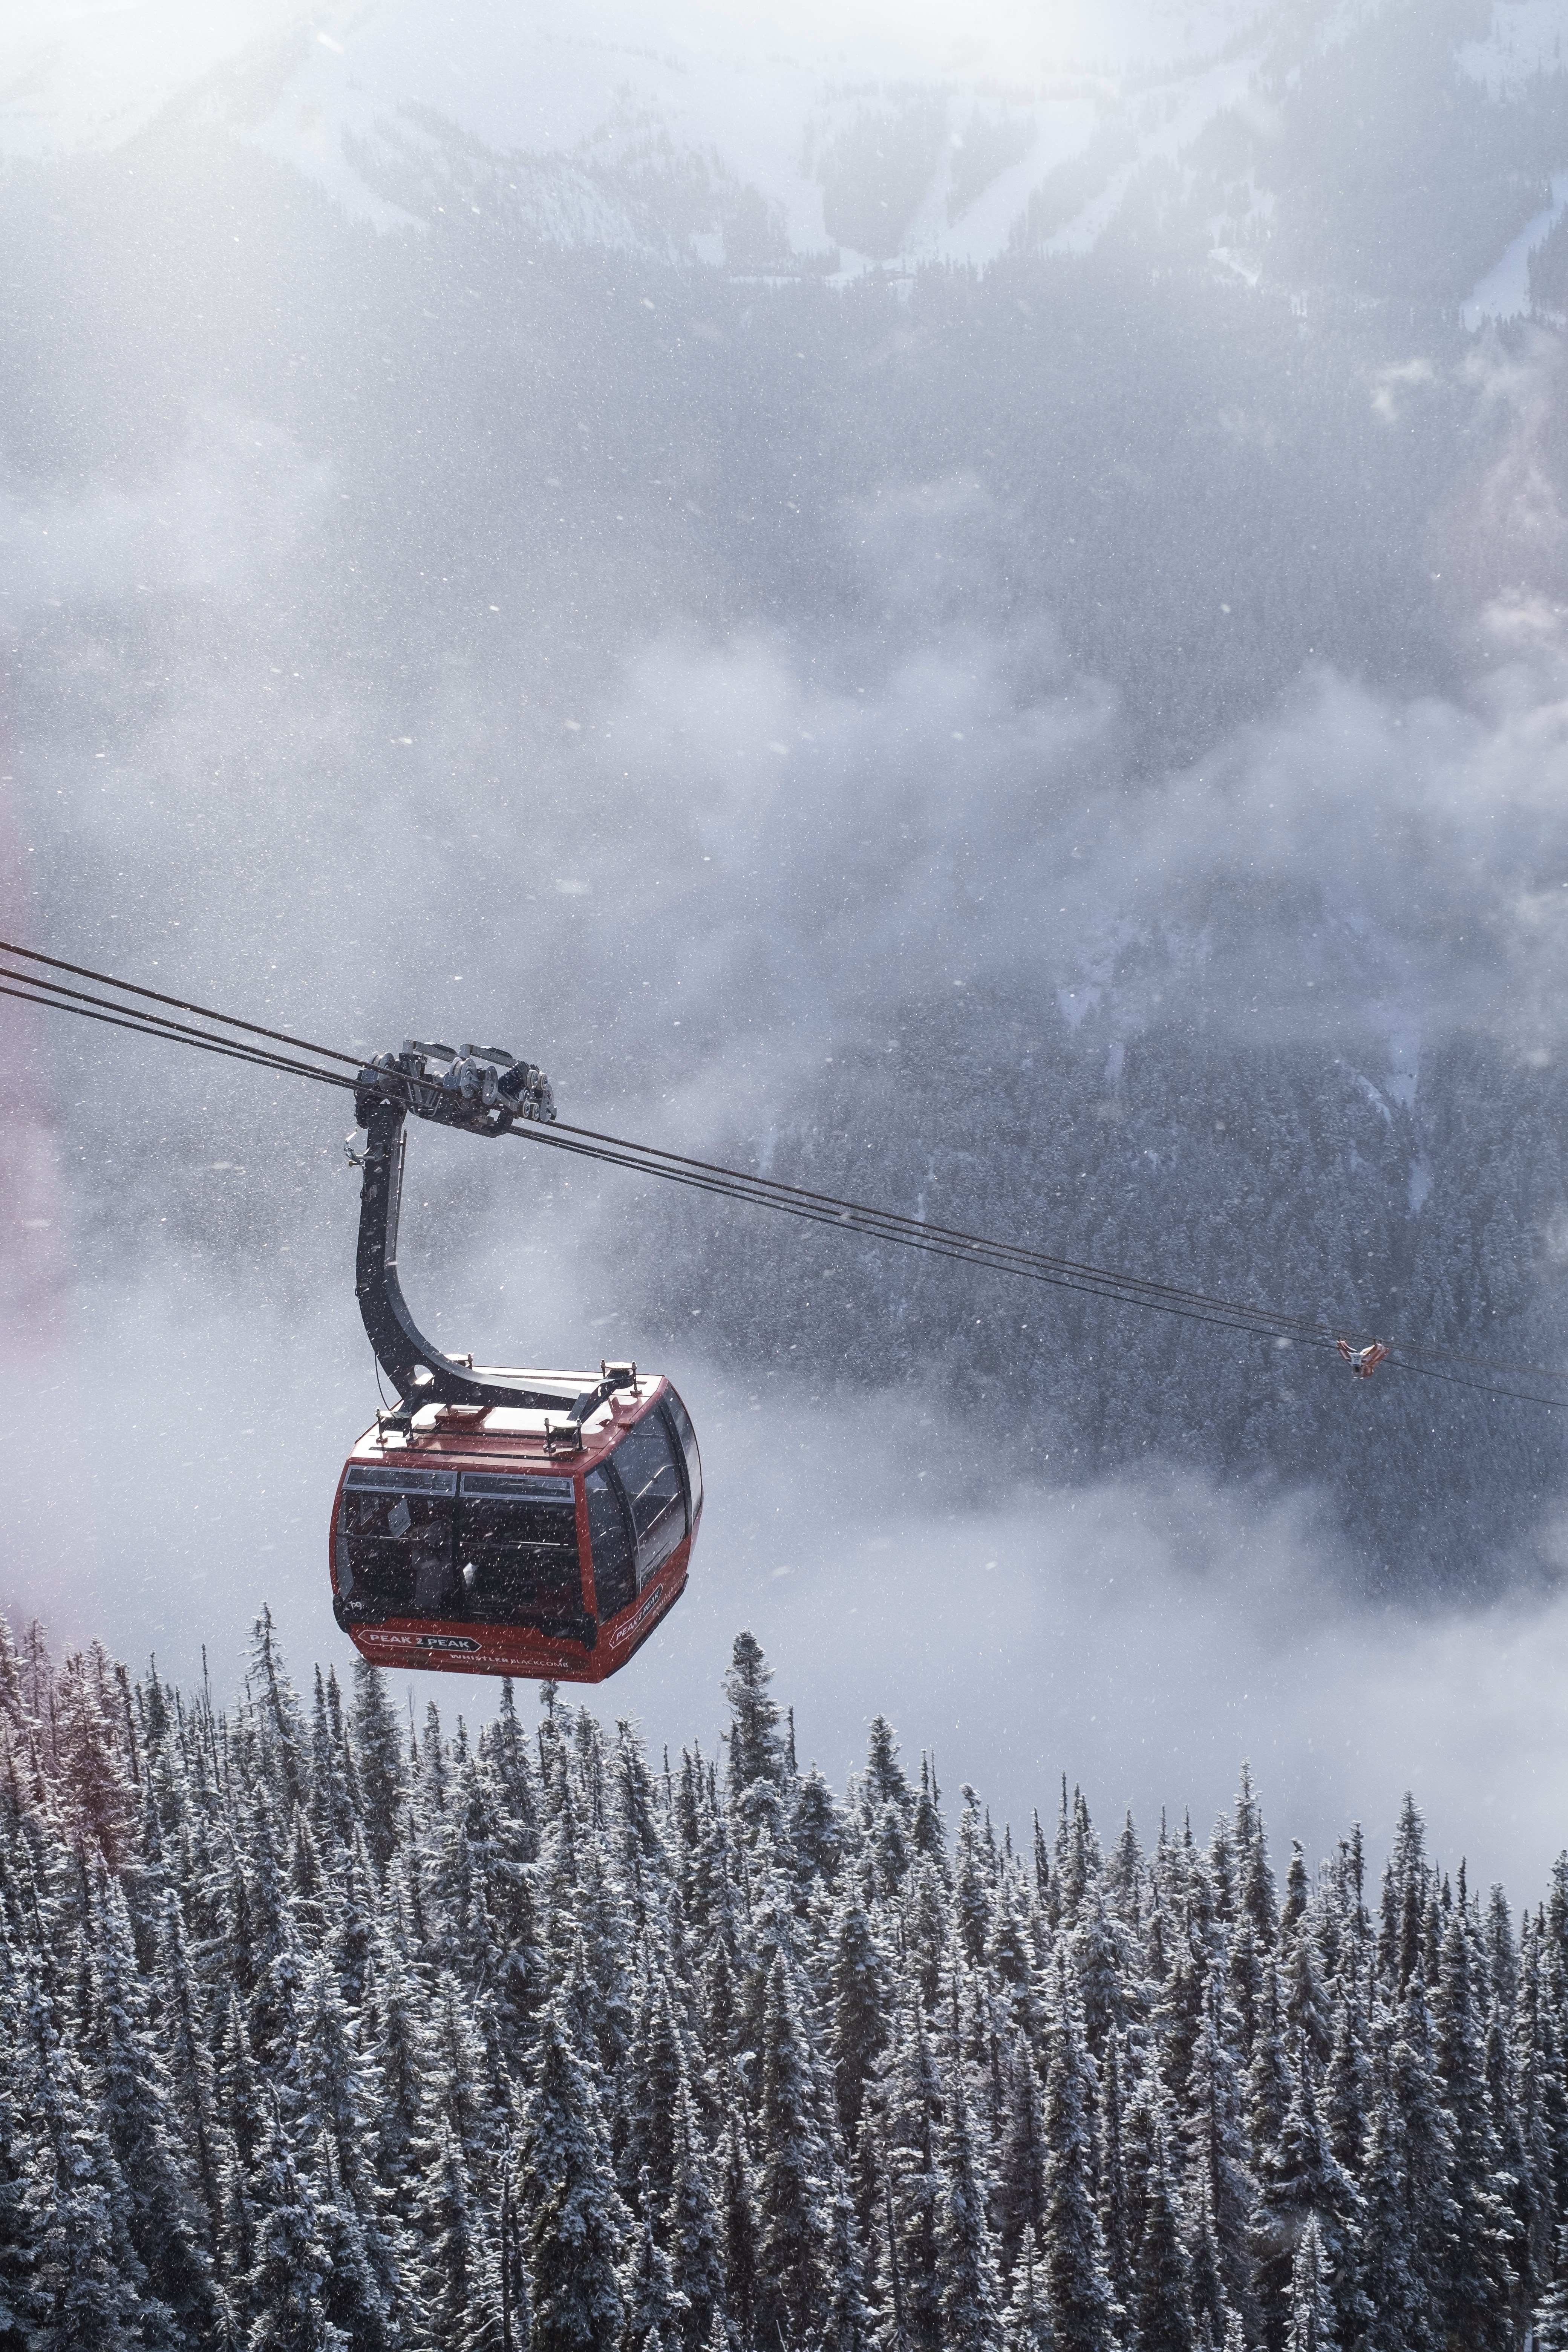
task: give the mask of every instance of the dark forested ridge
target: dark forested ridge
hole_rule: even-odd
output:
[[[242,1702],[227,1715],[89,1653],[53,1668],[38,1636],[0,1648],[5,1774],[0,1834],[0,2346],[523,2348],[545,2352],[1008,2352],[1405,2351],[1568,2341],[1568,1855],[1517,1933],[1500,1887],[1483,1899],[1428,1861],[1409,1799],[1380,1885],[1368,1885],[1359,1829],[1312,1878],[1297,1846],[1279,1885],[1249,1778],[1205,1844],[1165,1824],[1148,1853],[1131,1820],[1102,1844],[1079,1792],[1016,1843],[968,1788],[943,1798],[929,1759],[909,1769],[883,1717],[841,1798],[797,1758],[755,1640],[736,1641],[723,1758],[657,1759],[546,1687],[537,1731],[520,1722],[510,1686],[480,1737],[400,1719],[377,1673],[358,1663],[350,1705],[330,1674],[302,1703],[263,1617]]]

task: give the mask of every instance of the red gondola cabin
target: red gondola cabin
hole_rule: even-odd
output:
[[[701,1470],[694,1428],[680,1399],[666,1379],[632,1377],[588,1413],[563,1451],[561,1412],[432,1403],[415,1413],[406,1431],[377,1423],[358,1441],[341,1478],[331,1521],[331,1561],[335,1615],[362,1654],[376,1664],[597,1682],[625,1664],[680,1595],[702,1507]],[[596,1375],[540,1372],[509,1376],[566,1392],[594,1391]]]

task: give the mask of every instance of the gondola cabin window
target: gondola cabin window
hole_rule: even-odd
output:
[[[681,1541],[687,1531],[685,1485],[671,1433],[661,1412],[655,1409],[626,1431],[615,1450],[614,1462],[630,1505],[637,1542],[637,1579],[639,1591]]]
[[[585,1617],[579,1562],[574,1481],[570,1477],[464,1472],[461,1476],[457,1549],[463,1588],[462,1616],[474,1622],[535,1625],[549,1631],[579,1632]]]
[[[694,1427],[679,1394],[670,1387],[666,1392],[664,1405],[679,1443],[686,1468],[690,1524],[694,1528],[702,1505],[702,1478],[700,1454]]]
[[[601,1622],[614,1615],[634,1599],[637,1588],[634,1546],[627,1507],[608,1467],[601,1466],[589,1473],[585,1484],[596,1607]]]
[[[338,1587],[343,1598],[395,1615],[441,1615],[454,1606],[459,1587],[454,1557],[454,1520],[458,1478],[453,1473],[354,1466],[346,1476],[337,1542]]]

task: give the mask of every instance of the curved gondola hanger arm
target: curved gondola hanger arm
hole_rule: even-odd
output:
[[[552,1122],[555,1113],[550,1082],[537,1067],[498,1048],[453,1047],[408,1039],[398,1054],[379,1055],[360,1069],[355,1092],[356,1117],[367,1138],[363,1152],[349,1147],[350,1159],[363,1171],[355,1286],[363,1319],[378,1363],[397,1390],[398,1405],[384,1420],[386,1426],[408,1428],[416,1412],[431,1404],[518,1408],[562,1415],[552,1433],[569,1448],[580,1444],[582,1423],[616,1389],[635,1384],[635,1366],[605,1365],[602,1381],[585,1391],[574,1383],[545,1386],[534,1375],[523,1386],[517,1377],[446,1354],[417,1328],[404,1296],[396,1261],[408,1115],[487,1137],[504,1135],[517,1120]]]

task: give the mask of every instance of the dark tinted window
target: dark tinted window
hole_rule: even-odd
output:
[[[382,1470],[365,1466],[348,1472],[342,1500],[335,1565],[341,1595],[357,1612],[447,1617],[458,1612],[459,1582],[453,1553],[456,1478],[452,1473]]]
[[[639,1588],[679,1544],[686,1532],[684,1488],[672,1439],[661,1412],[655,1409],[623,1435],[612,1457],[631,1507],[637,1539],[637,1570]]]
[[[684,1456],[687,1473],[690,1513],[693,1524],[701,1507],[702,1492],[701,1465],[694,1427],[682,1402],[673,1390],[668,1390],[664,1402]]]
[[[571,1479],[486,1473],[463,1473],[458,1513],[457,1555],[463,1592],[462,1615],[479,1622],[533,1624],[547,1630],[578,1633],[584,1619],[574,1485]]]
[[[635,1559],[625,1502],[616,1484],[604,1466],[591,1472],[586,1480],[587,1503],[597,1614],[603,1622],[631,1601],[636,1591]]]

